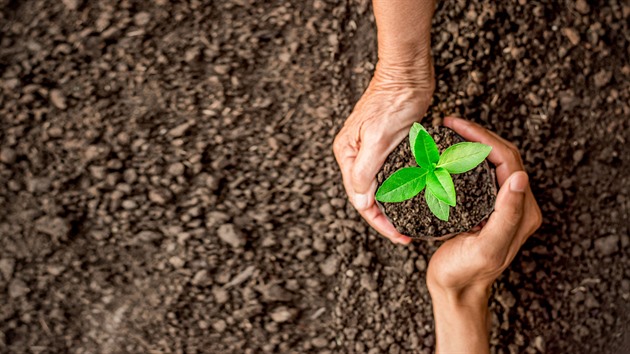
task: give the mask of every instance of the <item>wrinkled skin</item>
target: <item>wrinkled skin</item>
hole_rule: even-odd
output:
[[[344,187],[352,204],[369,224],[381,234],[395,243],[408,244],[412,239],[399,233],[378,208],[375,202],[374,196],[377,188],[376,175],[391,152],[407,135],[412,123],[420,121],[429,106],[434,88],[433,68],[429,59],[426,65],[392,65],[379,62],[374,75],[368,87],[335,139],[333,149],[342,173]]]

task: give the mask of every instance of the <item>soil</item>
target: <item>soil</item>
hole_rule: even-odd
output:
[[[346,200],[330,145],[368,83],[376,61],[375,27],[369,1],[161,1],[30,1],[0,0],[0,353],[432,353],[435,343],[431,303],[423,276],[438,242],[419,242],[409,247],[395,246],[371,230]],[[491,344],[493,353],[625,353],[630,345],[629,187],[630,86],[628,4],[622,1],[438,2],[432,34],[437,86],[434,105],[424,121],[452,113],[475,121],[519,145],[545,219],[542,228],[531,238],[493,287]]]
[[[411,199],[400,203],[381,203],[381,208],[399,232],[416,239],[446,239],[458,233],[465,232],[480,224],[493,211],[497,190],[495,177],[486,160],[484,162],[471,171],[461,174],[452,175],[457,197],[457,205],[450,208],[450,213],[448,221],[442,221],[432,214],[426,203],[424,196],[424,191]],[[377,177],[377,181],[379,185],[389,176],[401,168],[411,166],[417,166],[410,149],[408,139],[404,139],[388,157]],[[450,129],[445,127],[438,126],[426,128],[438,146],[439,153],[452,145],[465,141]]]

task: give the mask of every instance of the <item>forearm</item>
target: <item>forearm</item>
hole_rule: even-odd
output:
[[[432,17],[434,12],[435,0],[372,0],[377,27],[378,41],[378,51],[379,61],[390,62],[397,65],[404,64],[416,64],[416,62],[430,60],[431,50],[430,34]]]
[[[488,331],[489,319],[489,311],[487,303],[488,299],[486,295],[480,295],[470,296],[466,298],[458,296],[452,296],[437,292],[432,292],[433,307],[436,330],[436,353],[489,353],[489,335]]]

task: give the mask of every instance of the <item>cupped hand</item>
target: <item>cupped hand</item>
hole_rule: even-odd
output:
[[[519,152],[513,144],[476,124],[462,119],[449,117],[445,119],[444,124],[469,141],[480,142],[493,148],[488,158],[495,166],[500,189],[495,204],[495,210],[481,230],[460,234],[441,245],[430,260],[427,275],[427,284],[431,293],[454,297],[463,297],[470,296],[487,298],[492,284],[511,262],[524,242],[541,224],[542,219],[541,212],[532,193]]]
[[[345,189],[351,202],[365,220],[380,233],[395,243],[408,244],[412,239],[399,233],[376,205],[374,196],[377,188],[376,176],[388,156],[407,134],[413,122],[420,121],[429,106],[434,88],[433,69],[429,59],[428,64],[417,67],[389,65],[379,62],[374,75],[368,87],[335,139],[333,146],[334,153],[341,170]]]

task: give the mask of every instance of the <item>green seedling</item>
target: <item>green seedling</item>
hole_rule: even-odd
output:
[[[390,175],[377,190],[375,197],[379,202],[401,202],[413,198],[426,188],[424,195],[427,204],[434,215],[444,221],[448,221],[451,206],[456,207],[456,193],[451,175],[463,173],[471,170],[484,161],[491,151],[492,147],[480,143],[470,142],[457,143],[447,148],[441,155],[435,142],[422,125],[414,122],[409,133],[409,140],[411,151],[419,167],[404,167]]]

